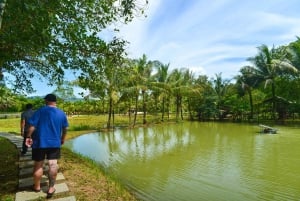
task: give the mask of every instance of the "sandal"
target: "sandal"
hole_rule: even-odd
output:
[[[40,192],[42,190],[40,189],[35,189],[34,186],[34,184],[31,188],[32,191],[35,192]]]
[[[56,190],[55,188],[54,190],[51,194],[48,190],[47,195],[46,199],[47,197],[47,199],[51,198],[54,194]]]

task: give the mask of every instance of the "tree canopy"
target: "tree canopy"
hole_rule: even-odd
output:
[[[9,75],[15,79],[14,87],[20,92],[32,92],[31,78],[35,76],[40,76],[49,78],[51,84],[62,81],[64,75],[65,69],[73,69],[77,70],[83,67],[83,64],[88,64],[86,58],[91,58],[98,55],[99,52],[105,52],[106,44],[110,42],[102,39],[100,35],[103,30],[115,22],[126,23],[131,21],[134,16],[145,13],[143,12],[148,0],[59,0],[41,0],[37,1],[31,0],[11,0],[9,1],[2,1],[0,16],[1,25],[0,34],[0,79],[4,79],[4,75]]]

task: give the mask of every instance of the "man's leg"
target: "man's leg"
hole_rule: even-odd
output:
[[[44,161],[43,160],[41,161],[35,161],[34,164],[34,170],[33,175],[34,183],[34,187],[32,187],[36,190],[42,189],[41,188],[40,184],[43,173],[43,165]]]
[[[57,159],[50,159],[48,160],[49,168],[49,188],[48,192],[51,193],[55,191],[54,186],[55,184],[58,171],[58,168]]]

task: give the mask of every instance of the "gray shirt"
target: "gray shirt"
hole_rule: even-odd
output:
[[[29,128],[28,120],[30,119],[34,112],[34,110],[30,109],[29,109],[25,111],[21,114],[21,120],[25,120],[25,123],[24,132],[27,132]]]

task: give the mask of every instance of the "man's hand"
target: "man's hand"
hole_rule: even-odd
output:
[[[31,138],[26,138],[25,145],[28,147],[32,147],[30,146],[34,143],[33,142]]]

